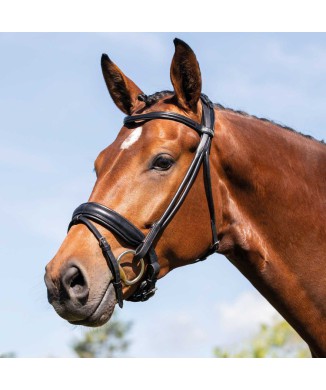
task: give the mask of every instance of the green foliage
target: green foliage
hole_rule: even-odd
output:
[[[266,324],[261,325],[259,332],[246,342],[237,347],[227,350],[217,347],[214,351],[214,356],[221,358],[242,358],[285,357],[296,357],[300,358],[311,357],[309,349],[305,342],[300,337],[287,322],[283,320],[283,321],[274,322],[271,326],[265,325]]]
[[[0,358],[15,358],[16,356],[16,354],[12,352],[7,352],[9,353],[4,353],[0,354]]]
[[[131,327],[131,323],[124,323],[117,319],[115,315],[112,316],[114,317],[110,319],[109,323],[99,328],[95,328],[88,331],[84,334],[82,339],[76,341],[72,344],[72,348],[79,358],[109,358],[118,357],[119,354],[125,353],[130,344],[130,341],[126,339],[126,335]]]

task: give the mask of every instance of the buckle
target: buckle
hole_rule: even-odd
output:
[[[201,128],[201,132],[207,134],[212,138],[214,135],[214,130],[211,129],[205,126],[202,126]]]

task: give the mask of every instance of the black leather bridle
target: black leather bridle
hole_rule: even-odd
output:
[[[110,208],[95,202],[89,202],[81,204],[74,212],[68,230],[74,225],[82,223],[94,234],[98,241],[113,277],[113,281],[119,306],[123,307],[122,280],[127,284],[134,284],[138,278],[128,282],[124,276],[124,272],[120,269],[119,262],[121,255],[116,259],[107,241],[92,222],[98,223],[120,238],[123,242],[136,250],[128,250],[123,253],[134,252],[134,262],[141,261],[143,266],[145,258],[147,263],[145,278],[140,284],[137,289],[127,300],[132,301],[145,301],[154,295],[156,289],[155,286],[160,267],[153,245],[154,241],[172,219],[182,204],[196,178],[201,165],[203,165],[205,192],[209,208],[212,234],[212,244],[206,255],[196,261],[204,260],[208,256],[216,251],[218,247],[218,239],[215,221],[215,214],[211,183],[209,158],[211,143],[214,133],[214,127],[215,117],[213,104],[206,95],[201,94],[202,110],[202,120],[200,124],[185,116],[172,112],[159,111],[125,117],[123,125],[130,126],[156,119],[163,119],[177,121],[195,130],[200,136],[200,141],[192,161],[179,187],[165,211],[158,221],[153,224],[146,236],[128,220]]]

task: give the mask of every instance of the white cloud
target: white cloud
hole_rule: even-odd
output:
[[[164,343],[168,343],[175,346],[179,350],[183,350],[187,348],[191,345],[201,343],[207,340],[207,336],[196,319],[195,313],[183,311],[185,312],[174,313],[174,315],[165,319],[165,321],[163,317],[161,322],[165,322],[165,329],[170,329],[172,332],[164,332],[163,337]]]
[[[254,289],[242,291],[233,301],[222,301],[209,308],[206,303],[192,300],[191,307],[185,305],[181,311],[174,307],[170,309],[162,310],[156,306],[151,307],[150,314],[141,315],[133,325],[130,337],[132,341],[130,356],[137,357],[213,357],[213,350],[215,346],[226,346],[235,344],[246,339],[252,334],[257,331],[262,323],[268,324],[280,317],[276,310]]]
[[[276,318],[282,318],[270,304],[260,295],[252,291],[246,291],[241,294],[231,303],[222,302],[216,305],[215,311],[220,330],[225,339],[225,344],[235,341],[243,340],[258,329],[260,324],[264,323],[266,324],[270,323]]]
[[[133,342],[131,346],[130,355],[136,357],[200,357],[206,354],[204,350],[208,345],[210,351],[211,342],[206,328],[201,325],[202,319],[197,317],[195,312],[185,310],[181,312],[177,312],[174,310],[162,312],[157,309],[151,318],[147,317],[142,319],[142,322],[135,323],[132,329],[131,339]]]

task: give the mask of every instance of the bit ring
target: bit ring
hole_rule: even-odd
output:
[[[137,275],[134,279],[130,280],[128,280],[126,275],[123,269],[120,264],[121,260],[125,255],[130,253],[135,254],[136,252],[135,250],[129,249],[120,254],[117,258],[117,261],[119,265],[120,275],[121,279],[126,286],[130,286],[136,283],[140,280],[144,273],[145,268],[145,264],[143,259],[140,259],[141,269],[139,275]]]

